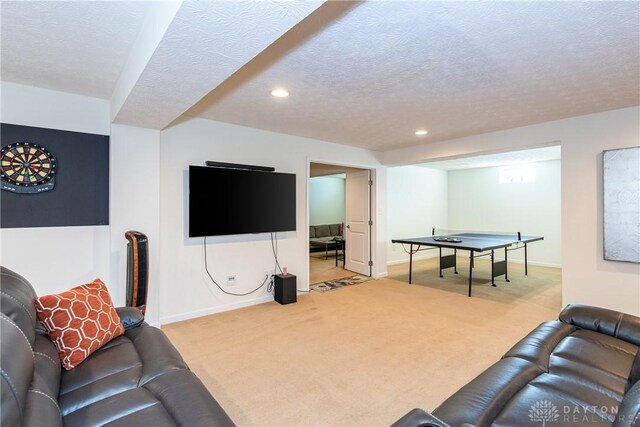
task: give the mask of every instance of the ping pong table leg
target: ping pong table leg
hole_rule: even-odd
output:
[[[525,263],[525,275],[528,275],[528,271],[527,248],[527,243],[524,243],[524,247]]]
[[[442,278],[444,277],[442,273],[442,249],[443,248],[439,247],[439,277]]]
[[[413,248],[413,244],[411,244],[410,247],[410,260],[409,277],[409,284],[413,283],[412,282],[412,266]]]
[[[496,287],[495,281],[494,268],[494,250],[491,250],[491,272],[492,280],[491,278],[492,283],[492,287]]]
[[[474,261],[474,252],[472,249],[470,252],[470,258],[469,277],[469,282],[468,293],[468,297],[471,297],[472,278],[472,274]]]
[[[457,249],[454,249],[454,274],[458,274],[457,267]]]
[[[507,256],[508,252],[507,247],[504,248],[505,252],[505,280],[506,282],[510,282],[510,280],[508,278],[508,265]]]

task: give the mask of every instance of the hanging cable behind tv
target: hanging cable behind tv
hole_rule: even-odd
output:
[[[237,297],[246,296],[252,294],[261,289],[265,284],[269,278],[268,274],[263,281],[259,286],[252,290],[244,293],[235,293],[227,291],[221,287],[213,277],[208,267],[207,246],[207,237],[205,236],[203,241],[204,257],[204,264],[205,270],[208,276],[211,281],[219,290],[225,294],[233,296],[239,296]]]

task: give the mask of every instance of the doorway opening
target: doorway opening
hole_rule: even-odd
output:
[[[529,298],[539,293],[553,292],[549,307],[561,303],[561,147],[558,142],[512,151],[434,160],[418,164],[387,168],[387,228],[389,240],[399,242],[387,245],[387,259],[390,278],[467,295],[482,291],[482,286],[510,287],[510,298]],[[478,235],[497,246],[503,237],[510,243],[502,251],[489,249],[477,250]],[[399,241],[412,239],[423,242],[438,237],[437,245],[404,244]],[[536,276],[542,277],[549,287],[541,286],[542,281],[533,285]],[[528,246],[527,239],[536,238],[535,244]],[[518,284],[505,285],[511,281]]]
[[[340,280],[357,275],[371,276],[372,194],[372,171],[362,168],[333,164],[310,162],[308,182],[308,214],[309,236],[307,248],[309,256],[309,284],[313,285]]]

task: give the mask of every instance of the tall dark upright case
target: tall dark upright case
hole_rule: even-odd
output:
[[[146,235],[137,231],[126,231],[125,236],[128,241],[127,250],[127,277],[126,284],[127,288],[126,297],[126,305],[138,308],[144,314],[146,310],[146,306],[148,290],[149,260],[148,240]]]
[[[295,303],[297,300],[297,281],[295,275],[288,274],[286,275],[279,274],[274,276],[274,286],[275,290],[274,294],[274,298],[278,303],[283,304]]]

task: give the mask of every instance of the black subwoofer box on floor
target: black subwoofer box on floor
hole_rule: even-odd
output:
[[[286,275],[279,274],[274,276],[274,282],[275,294],[274,298],[278,303],[283,304],[295,303],[297,300],[297,283],[295,275],[288,274]]]

